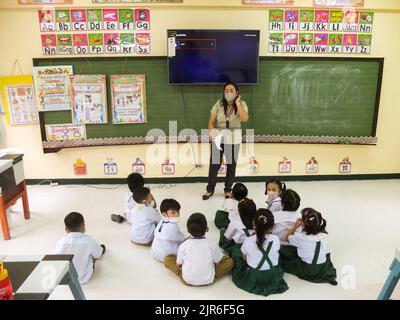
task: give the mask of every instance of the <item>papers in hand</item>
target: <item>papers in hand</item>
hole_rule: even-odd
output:
[[[222,134],[218,134],[214,139],[214,141],[218,150],[222,150],[221,144],[222,140]]]

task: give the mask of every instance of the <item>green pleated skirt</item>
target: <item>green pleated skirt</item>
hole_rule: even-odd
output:
[[[322,264],[310,264],[303,262],[297,254],[297,248],[293,246],[289,245],[282,245],[280,249],[280,263],[279,263],[282,267],[283,271],[295,275],[304,280],[316,283],[329,283],[333,285],[338,285],[336,280],[337,276],[336,270],[333,265],[330,258],[330,254],[327,254],[326,258],[326,262]]]
[[[224,235],[226,228],[222,228],[221,230],[220,228],[219,246],[224,250],[226,251],[229,257],[231,257],[232,251],[236,248],[238,248],[240,252],[241,244],[237,244],[233,241],[228,240]]]
[[[214,222],[217,228],[219,229],[223,228],[227,228],[230,222],[229,218],[228,217],[228,212],[220,210],[218,210],[215,215]]]
[[[283,293],[288,290],[288,286],[283,277],[283,269],[278,265],[269,270],[257,270],[247,265],[241,256],[239,260],[238,250],[234,250],[232,257],[234,261],[234,267],[232,271],[232,279],[237,287],[250,293],[266,296],[273,294]]]

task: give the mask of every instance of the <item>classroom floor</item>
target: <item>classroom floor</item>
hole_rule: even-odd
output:
[[[133,245],[129,240],[129,224],[116,224],[110,220],[110,213],[122,213],[126,185],[68,186],[28,186],[31,215],[30,221],[23,220],[22,206],[19,201],[9,216],[12,240],[5,242],[0,234],[0,254],[38,254],[51,253],[54,245],[64,234],[63,217],[72,210],[80,212],[85,216],[87,232],[100,243],[106,244],[107,252],[96,265],[94,277],[83,288],[88,299],[229,299],[376,299],[385,280],[396,248],[400,248],[400,180],[380,180],[374,181],[294,182],[289,182],[288,187],[297,191],[302,198],[301,207],[311,206],[322,212],[328,223],[329,245],[333,262],[337,270],[339,285],[335,287],[328,284],[312,284],[285,273],[289,290],[283,294],[264,297],[250,294],[235,287],[229,275],[209,287],[189,287],[182,284],[174,274],[152,258],[149,248]],[[194,212],[206,213],[209,224],[208,238],[218,241],[218,232],[213,223],[214,214],[223,202],[223,184],[219,183],[214,197],[207,201],[200,200],[205,187],[204,183],[169,186],[151,185],[153,193],[159,205],[165,197],[175,197],[181,204],[181,230],[186,231],[185,224],[187,217]],[[250,197],[260,206],[264,205],[264,183],[247,183]],[[52,295],[50,299],[73,299],[67,286],[59,286]],[[396,300],[400,300],[400,284],[391,297]]]

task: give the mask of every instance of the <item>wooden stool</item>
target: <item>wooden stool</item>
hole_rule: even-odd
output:
[[[30,219],[30,214],[28,200],[26,185],[25,179],[22,182],[4,193],[0,195],[0,219],[2,227],[4,239],[9,241],[10,235],[8,224],[6,211],[10,206],[14,205],[16,201],[20,198],[22,198],[24,215],[25,219]]]
[[[389,300],[391,295],[395,288],[400,278],[400,251],[398,248],[396,251],[396,255],[390,267],[390,272],[388,277],[378,297],[378,300]]]

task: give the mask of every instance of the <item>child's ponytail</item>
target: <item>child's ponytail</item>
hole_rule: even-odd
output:
[[[265,234],[270,233],[274,225],[274,218],[273,214],[267,209],[261,208],[257,210],[257,213],[254,219],[254,224],[256,232],[256,236],[257,238],[256,243],[259,249],[262,251],[265,240]]]

